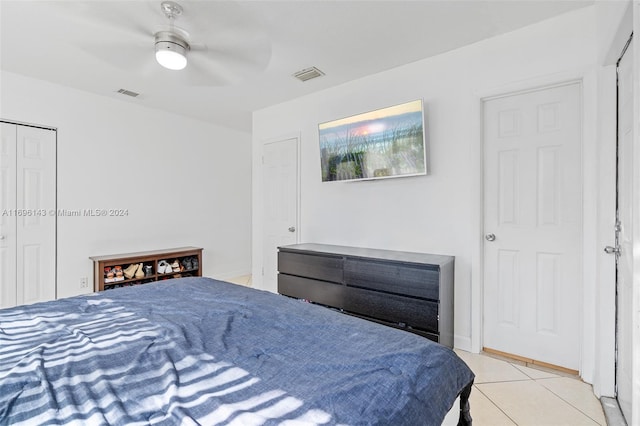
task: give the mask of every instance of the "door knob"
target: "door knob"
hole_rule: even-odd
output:
[[[496,237],[494,234],[490,233],[485,235],[485,239],[490,242],[495,241]]]
[[[4,240],[5,238],[5,236],[4,235],[0,235],[0,240]]]
[[[292,226],[288,228],[288,231],[291,232],[295,232],[296,230],[296,228]]]
[[[620,247],[618,246],[614,247],[610,246],[606,246],[604,249],[605,253],[610,254],[614,254],[619,255],[620,253]]]

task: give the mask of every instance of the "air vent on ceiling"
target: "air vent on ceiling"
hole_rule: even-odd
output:
[[[315,67],[310,67],[297,72],[293,74],[294,77],[304,82],[305,81],[325,75],[322,71]]]
[[[140,94],[129,90],[124,89],[120,89],[116,92],[118,93],[132,97],[136,97]]]

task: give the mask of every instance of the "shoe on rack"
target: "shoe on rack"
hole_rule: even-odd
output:
[[[143,267],[144,271],[144,275],[145,277],[149,277],[149,276],[153,275],[153,267],[150,265],[144,265]]]
[[[143,269],[144,266],[143,263],[139,263],[137,266],[137,270],[134,275],[136,279],[140,279],[144,277],[145,275],[145,273]]]
[[[125,269],[124,270],[124,276],[128,279],[129,279],[133,278],[137,271],[139,266],[138,264],[131,264],[130,266]]]
[[[157,269],[157,273],[160,274],[169,273],[167,272],[172,272],[171,266],[170,266],[166,260],[160,260],[158,263]]]
[[[193,257],[192,260],[192,269],[196,270],[199,269],[199,264],[198,259],[197,257]]]
[[[106,267],[104,268],[105,276],[104,282],[107,283],[114,282],[115,280],[115,275],[113,269],[109,267]]]
[[[177,259],[169,266],[171,267],[173,272],[180,272],[180,264],[178,260]]]
[[[192,262],[190,257],[189,257],[182,260],[182,265],[183,265],[185,270],[191,270],[192,268]]]
[[[119,264],[118,266],[114,266],[115,281],[120,281],[124,280],[123,271],[121,266]]]

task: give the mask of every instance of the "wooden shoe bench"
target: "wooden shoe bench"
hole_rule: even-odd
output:
[[[176,278],[186,276],[202,276],[202,248],[194,247],[183,247],[170,249],[148,251],[132,253],[97,256],[89,257],[94,263],[94,291],[102,291],[120,287],[143,284],[171,278]],[[133,277],[129,279],[123,277],[119,279],[107,278],[106,271],[109,269],[113,270],[117,265],[123,270],[133,264],[139,264],[141,263],[145,266],[151,266],[151,274],[139,278]],[[186,258],[193,258],[197,259],[197,268],[185,269],[178,272],[158,273],[158,263],[163,260],[171,264],[177,259],[181,265]]]

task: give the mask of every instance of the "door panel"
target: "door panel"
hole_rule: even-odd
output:
[[[537,215],[538,226],[560,226],[560,196],[561,192],[560,181],[560,152],[558,147],[543,147],[538,150],[538,183],[537,187],[538,191],[537,197],[538,217]]]
[[[56,281],[56,137],[55,131],[7,123],[0,123],[1,134],[0,155],[0,171],[2,178],[0,185],[0,301],[0,308],[55,299]]]
[[[498,322],[501,327],[510,327],[516,329],[519,327],[519,318],[518,316],[520,299],[518,297],[520,293],[519,288],[520,277],[519,270],[519,252],[512,250],[498,250],[498,263],[497,267],[498,275],[497,285],[498,293],[498,299],[497,303],[498,313]]]
[[[581,295],[582,199],[580,85],[576,83],[507,96],[486,101],[484,107],[485,174],[484,178],[485,230],[489,239],[485,241],[484,312],[484,347],[577,370],[579,366]]]
[[[30,214],[17,217],[17,271],[18,281],[17,304],[24,304],[55,299],[55,286],[56,272],[55,268],[56,246],[56,215],[50,213],[56,211],[56,135],[54,131],[18,125],[17,134],[17,166],[18,170],[17,181],[17,204]]]
[[[558,303],[561,284],[559,275],[562,259],[558,254],[548,253],[538,253],[537,257],[536,292],[536,300],[545,302],[537,304],[536,321],[536,332],[554,335],[558,335],[560,331],[558,321],[560,306]]]
[[[277,292],[277,247],[282,245],[295,244],[297,240],[297,204],[298,184],[297,153],[298,139],[288,139],[282,141],[266,144],[263,151],[264,227],[263,250],[263,288],[272,292]]]
[[[616,379],[617,399],[628,424],[631,424],[632,406],[632,333],[633,285],[633,158],[633,77],[632,73],[633,55],[632,46],[629,46],[618,64],[618,154],[617,166],[618,170],[617,219],[619,224],[616,238],[620,253],[617,260],[616,341],[617,348],[616,371]]]
[[[12,124],[0,123],[0,245],[0,308],[15,306],[17,298],[16,253],[16,216],[11,213],[16,211],[16,126]]]

